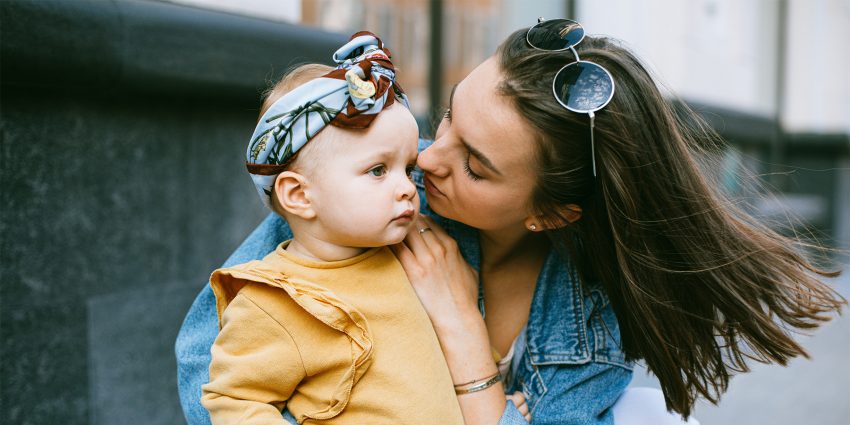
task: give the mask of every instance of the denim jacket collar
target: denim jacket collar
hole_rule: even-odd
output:
[[[526,332],[528,353],[533,364],[580,363],[588,361],[590,357],[585,325],[585,311],[581,286],[578,281],[576,273],[553,248],[547,256],[537,280],[531,306]],[[477,230],[461,223],[437,216],[428,209],[427,213],[436,219],[457,242],[462,255],[475,270],[480,272],[481,260],[479,235]],[[479,309],[485,314],[484,306],[483,287],[479,281]]]

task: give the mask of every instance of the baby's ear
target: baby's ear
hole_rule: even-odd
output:
[[[301,174],[290,171],[284,171],[277,176],[274,185],[274,195],[283,210],[307,220],[315,218],[316,214],[309,197],[307,193],[307,179]]]

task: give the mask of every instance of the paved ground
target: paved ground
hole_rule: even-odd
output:
[[[786,366],[754,364],[751,372],[733,378],[728,391],[717,406],[702,402],[697,405],[695,416],[702,425],[806,425],[810,424],[827,425],[850,425],[850,309],[845,308],[843,316],[838,317],[810,336],[799,338],[810,354],[812,359],[796,359]],[[642,370],[636,371],[632,386],[658,386],[657,380]],[[839,291],[850,300],[850,265],[836,283]]]

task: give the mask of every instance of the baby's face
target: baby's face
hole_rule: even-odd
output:
[[[330,143],[322,146],[321,163],[314,168],[310,180],[310,190],[311,202],[316,212],[322,239],[341,246],[362,247],[373,247],[393,244],[402,241],[418,216],[419,200],[416,189],[410,177],[417,160],[418,127],[411,113],[402,105],[395,103],[388,108],[384,109],[366,130],[344,130],[331,126],[325,128],[319,137],[331,137]]]

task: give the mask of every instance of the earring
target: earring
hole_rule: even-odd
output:
[[[537,230],[537,226],[534,224],[532,224],[529,226],[530,230],[535,231]]]

